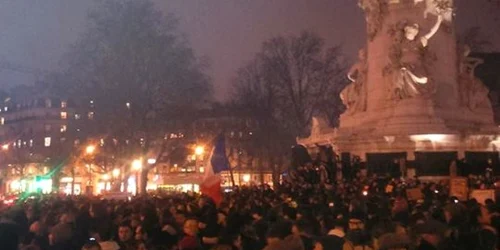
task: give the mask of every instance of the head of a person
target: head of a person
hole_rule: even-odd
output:
[[[133,231],[131,226],[130,223],[126,222],[125,222],[119,225],[118,232],[119,239],[121,242],[125,242],[130,241],[133,237]]]
[[[181,226],[184,225],[185,221],[186,221],[186,217],[185,212],[178,210],[175,214],[175,220],[177,224],[177,225]]]
[[[309,235],[313,235],[313,229],[311,223],[305,220],[299,220],[293,224],[292,229],[292,234],[299,236],[304,234]]]
[[[291,225],[288,223],[280,222],[271,226],[271,227],[267,233],[266,238],[267,243],[270,245],[283,240],[292,233],[291,229]]]
[[[198,232],[199,224],[197,220],[193,219],[189,219],[185,221],[183,228],[184,233],[189,236],[196,236]]]
[[[411,41],[415,40],[417,36],[419,33],[419,25],[417,24],[411,24],[406,26],[405,25],[404,32],[406,39],[410,40]]]
[[[91,241],[91,242],[85,244],[82,248],[82,250],[100,250],[102,249],[99,243],[95,241]]]
[[[261,220],[263,217],[263,213],[262,209],[258,208],[254,208],[256,209],[253,209],[252,214],[252,218],[255,220]]]
[[[147,239],[147,235],[145,231],[143,229],[141,225],[140,225],[136,227],[135,234],[135,238],[137,241],[141,241]]]
[[[36,221],[31,224],[29,229],[30,231],[31,232],[37,235],[40,235],[41,233],[41,223],[38,221]]]
[[[137,250],[148,250],[148,249],[145,242],[144,241],[140,241],[142,242],[139,242],[137,246]]]

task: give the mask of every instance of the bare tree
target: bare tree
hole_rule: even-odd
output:
[[[89,15],[87,29],[65,57],[66,70],[60,88],[70,89],[74,98],[91,101],[98,107],[94,121],[99,126],[97,130],[111,138],[116,138],[133,149],[128,153],[128,157],[141,157],[146,161],[146,155],[154,148],[164,148],[161,144],[164,137],[165,122],[169,119],[175,119],[174,114],[190,114],[189,109],[198,105],[211,96],[211,86],[204,70],[206,65],[194,55],[192,50],[177,29],[177,21],[170,16],[165,16],[155,9],[152,1],[118,0],[102,1]],[[152,166],[144,163],[145,168],[142,172],[141,192],[145,192],[147,173]]]
[[[339,94],[343,86],[343,74],[345,70],[342,64],[342,58],[338,47],[325,50],[323,39],[310,32],[302,32],[300,36],[276,37],[264,42],[260,53],[251,61],[239,69],[234,80],[233,85],[235,92],[233,101],[259,122],[253,141],[256,149],[254,153],[260,162],[259,166],[268,165],[277,173],[276,167],[283,165],[283,156],[289,153],[290,146],[294,144],[295,137],[307,134],[313,116],[320,116],[327,117],[331,124],[335,124],[343,108],[340,101]]]
[[[261,112],[276,120],[292,134],[296,136],[306,134],[312,117],[316,115],[326,116],[333,125],[341,110],[334,107],[340,104],[339,94],[343,86],[343,76],[344,69],[338,46],[325,51],[323,40],[315,34],[308,32],[303,32],[300,36],[282,37],[273,38],[263,43],[262,51],[250,63],[239,69],[234,85],[236,101]],[[340,110],[335,115],[332,110]]]
[[[462,44],[468,45],[473,52],[482,52],[489,49],[492,45],[491,41],[488,40],[484,35],[480,27],[476,26],[468,28],[460,37],[459,40]]]

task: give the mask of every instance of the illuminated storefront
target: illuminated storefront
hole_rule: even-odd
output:
[[[41,176],[34,176],[36,177],[20,178],[14,179],[7,182],[7,193],[21,193],[25,192],[30,193],[37,192],[46,194],[52,192],[52,185],[53,183],[51,177]]]

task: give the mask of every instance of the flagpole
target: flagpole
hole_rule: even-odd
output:
[[[233,171],[233,167],[232,167],[230,162],[228,162],[230,176],[232,188],[234,189],[235,185],[235,183]],[[224,138],[225,141],[225,136],[226,134],[224,130],[223,129],[222,133],[221,133]],[[229,157],[226,153],[226,158],[229,159]]]
[[[233,166],[229,165],[229,170],[232,186],[233,190],[235,186],[235,182],[233,172],[232,167]]]

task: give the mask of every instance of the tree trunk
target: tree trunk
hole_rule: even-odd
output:
[[[147,179],[149,171],[155,167],[159,163],[160,159],[165,152],[167,148],[167,142],[165,139],[162,144],[161,148],[155,159],[157,159],[155,163],[151,165],[147,164],[147,159],[144,158],[147,154],[148,150],[146,149],[150,148],[145,146],[143,152],[143,167],[140,176],[141,180],[140,185],[141,183],[139,192],[143,194],[146,194],[147,183]]]

